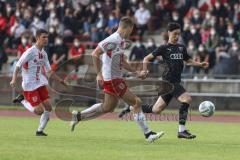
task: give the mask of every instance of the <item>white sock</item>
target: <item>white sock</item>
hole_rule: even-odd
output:
[[[145,115],[144,116],[143,112],[138,112],[140,113],[134,113],[133,115],[134,119],[138,124],[144,133],[145,134],[149,133],[151,130],[148,128]]]
[[[39,127],[38,129],[39,133],[41,131],[43,131],[47,124],[49,120],[49,118],[50,112],[45,110],[41,116],[40,121]]]
[[[185,125],[179,125],[179,132],[182,132],[186,130],[186,129]]]
[[[81,112],[81,118],[82,122],[84,120],[88,120],[93,119],[102,115],[106,113],[103,112],[102,106],[102,103],[98,103],[96,104],[95,104],[88,108],[82,111]]]
[[[21,102],[26,109],[33,113],[34,112],[34,108],[32,106],[28,101],[24,99],[24,100],[21,101]]]

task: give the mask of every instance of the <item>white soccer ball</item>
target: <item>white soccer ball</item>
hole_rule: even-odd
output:
[[[215,111],[215,105],[210,101],[206,101],[202,102],[199,106],[199,112],[200,112],[202,116],[207,117],[209,117],[213,115]]]

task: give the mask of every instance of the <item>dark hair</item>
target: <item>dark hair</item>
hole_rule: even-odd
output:
[[[120,21],[119,26],[123,27],[124,28],[132,27],[134,24],[132,20],[130,19],[132,18],[126,17],[122,17]]]
[[[167,31],[170,31],[171,32],[177,29],[181,29],[181,27],[179,23],[173,22],[169,22],[171,23],[168,23],[167,27]]]
[[[48,34],[48,32],[44,29],[38,29],[36,32],[36,38],[41,36],[41,34]]]

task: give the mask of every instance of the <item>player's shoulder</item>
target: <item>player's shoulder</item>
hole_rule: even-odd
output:
[[[35,52],[35,47],[33,46],[29,47],[31,48],[26,49],[26,50],[23,54],[23,55],[26,54],[24,55],[28,54],[28,55],[32,53],[33,52]]]
[[[120,35],[116,32],[112,34],[103,40],[103,41],[116,42],[121,40],[121,39]]]
[[[186,48],[186,46],[184,44],[178,43],[177,44],[178,47]]]
[[[169,47],[169,44],[162,44],[156,49],[161,50],[163,50]]]

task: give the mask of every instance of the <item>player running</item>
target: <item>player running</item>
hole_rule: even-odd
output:
[[[150,130],[146,122],[146,118],[141,109],[141,99],[132,93],[128,88],[122,76],[122,68],[134,73],[139,77],[141,77],[141,73],[132,69],[125,59],[124,56],[125,43],[125,39],[129,37],[132,31],[134,25],[131,19],[127,17],[123,17],[120,21],[119,26],[117,31],[99,43],[97,48],[92,52],[93,61],[97,74],[97,81],[103,84],[105,94],[103,103],[99,103],[95,104],[89,108],[84,110],[80,112],[74,111],[72,113],[71,130],[73,131],[75,127],[79,121],[89,120],[97,117],[106,113],[111,112],[115,109],[118,104],[120,98],[124,100],[129,105],[133,106],[133,115],[134,119],[138,124],[141,128],[144,134],[147,141],[152,142],[155,140],[160,138],[164,133],[162,132],[156,133]],[[99,59],[102,54],[102,67],[100,64],[101,60]]]
[[[168,43],[159,47],[154,51],[145,57],[143,61],[143,67],[142,74],[144,74],[143,78],[147,76],[148,72],[147,66],[149,62],[153,59],[158,56],[162,56],[164,62],[167,66],[168,72],[164,74],[162,78],[167,81],[174,85],[174,90],[170,93],[159,97],[157,101],[154,105],[142,105],[142,109],[144,113],[153,113],[157,114],[161,113],[171,100],[174,96],[181,104],[179,108],[179,123],[178,138],[182,138],[191,139],[197,137],[192,134],[187,130],[185,126],[187,118],[189,105],[192,99],[180,83],[181,81],[181,73],[183,69],[184,61],[188,65],[199,67],[207,68],[209,63],[204,62],[200,63],[193,61],[188,54],[186,49],[184,45],[177,43],[181,33],[181,26],[177,23],[169,23],[167,29],[169,38]],[[119,115],[120,118],[125,114],[129,112],[133,109],[130,105],[121,111]]]
[[[10,84],[13,87],[15,87],[18,73],[22,68],[22,84],[23,92],[24,96],[21,94],[16,97],[13,101],[13,103],[21,103],[28,110],[33,113],[37,115],[41,115],[40,122],[39,126],[36,132],[36,136],[48,136],[43,131],[47,124],[49,120],[49,116],[52,109],[49,99],[48,91],[46,85],[48,85],[48,80],[42,72],[42,68],[44,67],[46,71],[48,76],[57,80],[62,84],[66,86],[65,82],[56,75],[51,69],[49,62],[47,53],[42,49],[47,45],[48,41],[48,32],[42,29],[38,29],[36,33],[36,44],[30,48],[25,51],[18,61]]]

